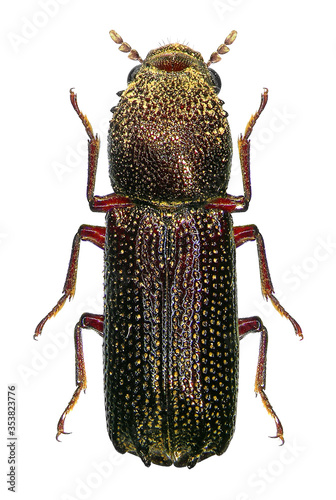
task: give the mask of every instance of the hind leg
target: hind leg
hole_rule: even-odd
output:
[[[104,319],[103,315],[97,315],[88,313],[84,313],[75,327],[74,333],[75,347],[76,378],[76,388],[71,399],[58,422],[56,439],[58,439],[61,434],[69,434],[64,431],[64,424],[66,416],[73,408],[77,402],[80,394],[82,390],[86,391],[87,383],[84,358],[82,336],[82,329],[92,329],[99,333],[99,335],[103,336],[103,329]]]
[[[283,445],[284,442],[283,433],[283,427],[268,398],[265,392],[266,384],[266,361],[268,337],[268,333],[266,328],[259,317],[255,316],[256,317],[251,317],[239,319],[238,323],[239,325],[239,336],[240,340],[250,333],[260,333],[260,340],[258,361],[255,382],[255,392],[260,395],[264,406],[269,414],[271,415],[275,422],[276,426],[276,437],[281,439]]]

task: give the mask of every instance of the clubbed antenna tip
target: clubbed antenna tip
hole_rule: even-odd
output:
[[[228,45],[231,45],[233,43],[237,36],[237,31],[234,30],[230,32],[230,33],[226,38],[223,44],[220,45],[217,49],[217,51],[212,53],[208,62],[207,63],[208,68],[211,64],[219,62],[221,59],[220,54],[222,55],[227,53],[231,49],[229,49]]]
[[[119,48],[120,51],[125,53],[129,53],[128,56],[131,60],[136,60],[140,62],[141,63],[143,63],[143,59],[141,58],[136,50],[132,49],[130,45],[128,43],[124,42],[122,38],[116,31],[112,30],[109,33],[112,39],[116,44],[120,45]]]

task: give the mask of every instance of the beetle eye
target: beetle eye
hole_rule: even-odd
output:
[[[129,72],[127,79],[127,84],[128,84],[134,80],[135,76],[139,70],[141,66],[141,64],[137,65]]]
[[[218,94],[221,89],[221,80],[219,75],[216,71],[211,68],[208,69],[214,88],[215,92]]]

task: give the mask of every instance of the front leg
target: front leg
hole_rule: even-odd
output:
[[[244,136],[240,135],[238,142],[239,155],[241,166],[244,194],[243,196],[233,196],[229,194],[222,198],[218,198],[213,200],[206,205],[206,208],[215,208],[224,210],[230,212],[245,212],[248,208],[251,197],[250,159],[250,140],[249,138],[256,122],[267,104],[268,98],[268,90],[265,88],[261,96],[261,100],[259,108],[255,114],[251,116],[245,130]]]
[[[241,166],[244,193],[243,200],[243,207],[244,207],[241,211],[245,211],[248,209],[249,203],[251,199],[251,190],[250,167],[250,140],[249,138],[252,132],[254,126],[256,122],[260,116],[266,105],[268,100],[268,89],[265,88],[261,96],[261,100],[259,108],[257,112],[253,115],[251,117],[246,127],[245,131],[244,136],[240,135],[238,142],[239,155]]]
[[[87,197],[91,210],[95,212],[106,212],[115,206],[122,207],[131,205],[130,201],[127,197],[115,194],[111,194],[104,196],[94,196],[94,190],[100,145],[100,141],[98,135],[94,135],[92,127],[86,115],[81,112],[78,106],[77,100],[77,96],[71,88],[70,91],[70,100],[75,110],[82,122],[89,138],[88,143],[88,172],[87,193]]]

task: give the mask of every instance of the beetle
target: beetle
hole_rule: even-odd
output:
[[[185,45],[172,43],[151,51],[144,60],[112,29],[110,35],[121,51],[139,63],[129,73],[126,90],[118,92],[119,103],[113,108],[108,137],[109,174],[114,193],[103,196],[93,195],[100,143],[88,119],[79,109],[75,92],[70,90],[71,102],[88,135],[88,171],[87,198],[92,211],[106,213],[106,227],[82,225],[74,237],[69,266],[62,295],[56,305],[36,327],[35,338],[39,336],[46,322],[60,310],[66,301],[74,296],[80,245],[80,241],[88,241],[104,250],[104,315],[84,313],[75,327],[76,390],[58,422],[56,439],[64,433],[65,418],[87,386],[82,339],[82,329],[94,329],[103,339],[104,382],[107,429],[115,448],[121,453],[129,452],[140,457],[145,465],[155,464],[190,468],[211,455],[220,455],[227,449],[235,429],[238,386],[239,341],[252,331],[261,335],[255,389],[276,425],[276,435],[283,443],[283,427],[265,392],[268,331],[258,316],[237,318],[236,248],[249,241],[255,241],[258,252],[262,295],[271,301],[277,311],[291,322],[297,335],[302,338],[301,327],[282,306],[275,296],[267,261],[263,237],[255,225],[234,226],[231,213],[247,211],[251,197],[250,166],[250,135],[267,102],[269,92],[264,88],[259,108],[248,122],[245,132],[238,140],[244,194],[236,197],[227,193],[232,157],[232,141],[226,113],[218,96],[221,86],[220,76],[209,66],[220,60],[236,37],[233,30],[205,64],[200,53]]]

